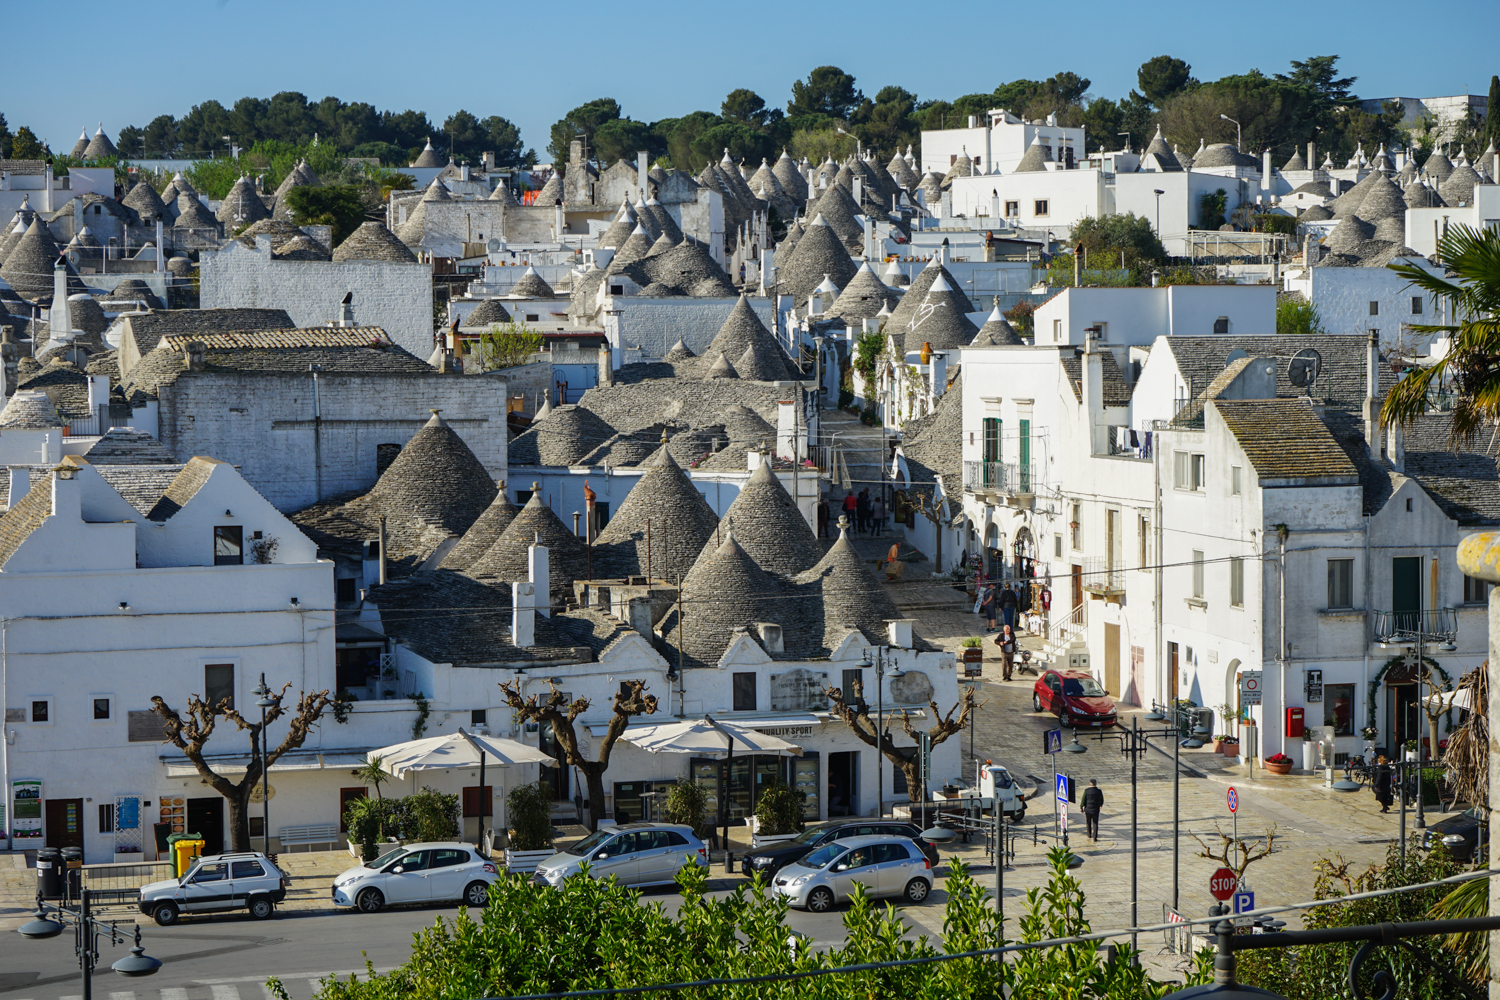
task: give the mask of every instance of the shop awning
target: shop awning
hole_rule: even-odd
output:
[[[271,765],[270,772],[275,773],[297,771],[352,769],[364,766],[368,751],[340,750],[334,751],[288,752]],[[217,773],[223,775],[243,774],[247,771],[251,758],[249,754],[235,755],[205,755],[205,761]],[[195,777],[199,774],[193,763],[179,753],[161,757],[169,778]]]
[[[713,715],[717,720],[747,729],[752,729],[768,735],[789,738],[811,734],[805,730],[816,730],[828,716],[809,713],[794,713],[754,716],[737,716],[726,713]],[[664,722],[659,716],[640,717],[638,721],[627,727],[626,735],[633,731],[656,727]],[[596,738],[604,736],[607,731],[608,723],[587,726],[590,734]],[[794,732],[783,732],[779,730],[797,730]]]

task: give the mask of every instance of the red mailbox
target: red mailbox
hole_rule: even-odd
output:
[[[1285,709],[1286,715],[1286,736],[1294,740],[1302,737],[1304,733],[1304,707],[1288,707]]]

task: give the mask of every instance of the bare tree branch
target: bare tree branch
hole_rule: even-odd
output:
[[[1215,861],[1234,871],[1241,880],[1250,865],[1274,853],[1280,852],[1274,845],[1278,828],[1274,823],[1266,833],[1263,844],[1244,837],[1237,838],[1225,833],[1216,821],[1215,834],[1219,840],[1217,850],[1197,834],[1191,834],[1201,847],[1196,856]]]
[[[832,713],[847,725],[861,741],[879,751],[907,776],[908,792],[911,801],[918,801],[921,794],[917,760],[917,746],[903,747],[896,745],[887,730],[879,729],[869,716],[869,706],[864,697],[862,680],[854,680],[852,684],[853,702],[846,702],[842,689],[831,686],[824,690],[829,699]],[[972,688],[966,688],[959,701],[943,715],[934,701],[929,700],[929,707],[935,721],[927,733],[931,745],[935,746],[966,728],[973,712],[983,704],[978,702]],[[901,722],[903,730],[913,741],[920,742],[920,732],[913,727],[909,713],[901,708]],[[953,720],[953,713],[961,708],[962,712],[957,720]]]

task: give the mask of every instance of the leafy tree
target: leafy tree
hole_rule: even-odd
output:
[[[669,119],[656,123],[652,130],[664,144],[666,153],[673,167],[687,171],[696,175],[708,162],[704,155],[694,151],[694,142],[703,134],[720,123],[719,118],[710,112],[697,111],[676,119]]]
[[[365,209],[358,189],[354,185],[326,184],[317,187],[305,186],[294,187],[285,195],[295,223],[302,225],[328,225],[332,227],[332,240],[334,245],[339,244],[365,220]]]
[[[1225,224],[1225,214],[1227,207],[1227,193],[1225,189],[1221,188],[1211,193],[1205,192],[1199,197],[1199,228],[1210,230],[1215,230]]]
[[[997,86],[992,96],[995,106],[1009,111],[1017,115],[1024,115],[1031,104],[1045,87],[1040,81],[1021,79]]]
[[[1124,268],[1134,270],[1142,266],[1163,263],[1166,258],[1165,250],[1148,219],[1129,213],[1124,215],[1114,214],[1101,217],[1084,217],[1074,227],[1071,241],[1076,245],[1081,244],[1091,256],[1096,255],[1106,268],[1118,266],[1123,252]],[[1071,269],[1070,259],[1066,265]]]
[[[177,124],[171,115],[160,115],[153,119],[141,132],[141,142],[144,158],[171,158],[179,151],[179,145]]]
[[[1123,127],[1124,117],[1120,105],[1112,99],[1101,97],[1092,100],[1083,108],[1082,123],[1086,130],[1087,153],[1117,149],[1121,143],[1119,133],[1127,130]]]
[[[486,139],[484,151],[494,152],[496,165],[503,167],[517,167],[531,165],[536,159],[535,151],[526,149],[517,126],[506,118],[496,115],[483,118],[481,125]]]
[[[790,152],[795,157],[805,157],[814,164],[818,164],[830,156],[836,161],[854,154],[856,147],[855,136],[838,132],[830,125],[822,128],[799,130],[793,133],[790,142]]]
[[[23,125],[17,131],[11,142],[11,157],[15,159],[30,160],[47,159],[50,155],[50,151],[37,137],[29,127]]]
[[[486,136],[478,118],[466,110],[459,109],[444,122],[441,133],[449,139],[449,153],[456,162],[473,164],[478,161]]]
[[[594,135],[594,155],[601,164],[608,164],[622,159],[633,160],[637,151],[650,150],[651,129],[649,125],[627,118],[617,118],[602,124]]]
[[[1390,264],[1390,269],[1433,297],[1445,301],[1444,314],[1454,319],[1450,324],[1413,325],[1414,332],[1447,334],[1453,342],[1443,358],[1430,366],[1411,370],[1389,391],[1381,412],[1382,425],[1408,424],[1427,411],[1429,394],[1445,387],[1457,393],[1453,410],[1452,431],[1456,439],[1465,439],[1500,420],[1500,231],[1487,228],[1478,231],[1466,226],[1451,226],[1439,241],[1436,254],[1453,279],[1412,264]]]
[[[1492,145],[1500,150],[1500,76],[1492,75],[1489,87],[1485,133],[1486,147]],[[3,116],[0,116],[0,141],[3,141]]]
[[[120,156],[127,158],[141,158],[143,153],[143,131],[135,126],[125,126],[119,130],[114,143]]]
[[[902,728],[914,745],[905,747],[897,746],[886,727],[879,727],[869,716],[870,707],[864,699],[862,682],[855,680],[852,685],[852,699],[846,702],[844,693],[840,688],[831,686],[824,690],[831,702],[831,712],[848,726],[860,741],[876,749],[905,775],[911,802],[921,802],[923,793],[918,756],[919,735],[906,712],[902,712]],[[936,702],[928,701],[934,722],[926,733],[930,746],[937,746],[951,736],[962,733],[967,726],[971,715],[979,706],[972,689],[966,688],[959,701],[945,714],[941,713]],[[961,709],[956,721],[952,715]]]
[[[866,147],[877,149],[887,158],[908,146],[920,143],[920,127],[914,116],[916,96],[900,87],[888,86],[879,91],[867,115],[852,129]]]
[[[570,702],[553,684],[544,701],[534,694],[524,698],[515,682],[501,682],[502,697],[520,722],[533,722],[550,726],[564,764],[577,768],[585,776],[588,792],[591,830],[607,817],[603,776],[609,765],[612,750],[634,716],[655,714],[658,698],[645,693],[645,681],[622,681],[622,693],[613,696],[612,713],[604,735],[599,741],[596,760],[586,759],[574,723],[592,704],[588,698],[578,698]]]
[[[482,334],[470,349],[466,357],[466,367],[471,363],[476,371],[485,372],[514,367],[530,363],[534,354],[542,349],[544,341],[543,335],[514,320],[502,325],[496,324]]]
[[[507,813],[510,825],[509,840],[511,849],[519,851],[532,851],[551,848],[554,832],[551,821],[552,788],[545,780],[514,786],[506,796]]]
[[[1183,60],[1166,55],[1160,55],[1148,60],[1139,67],[1137,77],[1141,95],[1152,104],[1160,107],[1166,100],[1185,88],[1191,81],[1191,66]]]
[[[1256,70],[1243,75],[1226,77],[1180,93],[1170,99],[1162,110],[1162,124],[1167,141],[1194,150],[1200,141],[1234,143],[1237,137],[1235,125],[1220,117],[1225,114],[1242,126],[1244,150],[1289,148],[1311,136],[1308,123],[1315,107],[1313,94],[1304,86],[1267,77]]]
[[[11,158],[11,146],[13,139],[4,115],[0,113],[0,158]]]
[[[721,116],[725,121],[762,129],[767,124],[768,112],[764,99],[749,89],[741,88],[729,92],[721,106]]]
[[[413,158],[424,147],[436,130],[425,113],[408,109],[399,113],[388,111],[381,112],[382,135],[379,140],[394,144],[410,151]]]
[[[1029,300],[1022,300],[1002,314],[1020,337],[1029,338],[1034,335],[1034,314],[1037,308],[1037,304]]]
[[[359,158],[377,158],[382,165],[398,166],[406,166],[411,158],[409,151],[403,147],[390,143],[377,141],[364,143],[354,147],[347,152],[349,156]]]
[[[595,152],[594,136],[599,127],[606,122],[622,117],[618,103],[613,98],[601,98],[586,103],[574,109],[551,127],[549,144],[547,150],[554,164],[565,165],[568,161],[571,142],[580,137],[585,141],[585,153],[591,158]]]
[[[210,100],[193,107],[176,125],[181,155],[188,157],[204,157],[227,151],[227,145],[223,137],[232,133],[233,124],[228,111],[217,100]]]
[[[954,105],[946,100],[933,100],[919,103],[913,113],[913,117],[920,129],[927,131],[934,131],[947,128],[949,119],[954,117]]]
[[[173,709],[159,696],[152,696],[152,709],[161,719],[165,741],[174,745],[192,762],[201,778],[228,800],[232,850],[250,851],[249,807],[252,790],[260,783],[263,772],[287,752],[300,747],[331,703],[328,690],[300,693],[294,710],[286,706],[284,700],[291,686],[289,682],[280,692],[268,696],[275,703],[265,710],[264,723],[247,719],[226,698],[216,703],[208,703],[196,694],[188,697],[186,719]],[[251,752],[245,773],[237,783],[215,772],[204,756],[203,750],[221,719],[233,723],[238,730],[250,734]],[[290,717],[288,732],[279,744],[262,754],[261,735],[264,727],[280,721],[285,715]]]
[[[792,85],[792,99],[788,102],[787,111],[788,118],[803,115],[817,115],[842,120],[847,118],[852,108],[864,99],[862,93],[855,88],[855,78],[835,66],[825,65],[812,70],[805,81],[794,81]]]
[[[731,160],[737,162],[741,160],[757,165],[762,158],[769,158],[773,151],[771,140],[765,133],[739,123],[721,123],[703,132],[693,140],[692,145],[695,160],[700,157],[706,162],[720,160],[727,148]]]

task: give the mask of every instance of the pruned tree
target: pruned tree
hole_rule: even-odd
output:
[[[519,721],[550,725],[555,740],[563,752],[563,761],[583,773],[587,783],[591,829],[596,829],[601,820],[606,819],[603,775],[608,768],[613,748],[634,716],[655,714],[657,707],[657,697],[645,693],[645,681],[622,681],[623,691],[613,697],[612,715],[598,747],[596,760],[586,759],[574,722],[592,706],[588,698],[571,699],[553,684],[543,700],[537,695],[523,696],[515,682],[499,683],[506,703],[516,714]]]
[[[282,741],[262,754],[261,742],[262,722],[248,720],[225,698],[216,703],[205,702],[199,695],[189,695],[185,717],[169,706],[160,695],[152,697],[152,710],[163,719],[163,733],[193,764],[203,780],[228,800],[232,851],[250,851],[249,812],[250,798],[266,769],[286,753],[301,746],[332,702],[328,690],[300,693],[295,709],[286,708],[284,700],[291,686],[289,682],[280,692],[269,695],[274,704],[266,709],[264,726],[270,726],[286,716],[290,717],[289,729]],[[235,782],[213,770],[202,753],[221,718],[235,724],[238,730],[249,733],[251,748],[250,760],[241,781]]]
[[[901,723],[904,733],[914,741],[914,746],[897,746],[887,728],[880,728],[870,717],[870,707],[864,698],[862,681],[856,680],[852,684],[853,701],[846,702],[843,691],[837,687],[829,687],[824,691],[830,701],[832,713],[846,724],[863,743],[875,748],[905,775],[910,802],[920,802],[922,793],[918,755],[921,734],[912,724],[910,716],[906,709],[901,709]],[[967,688],[957,703],[944,714],[939,709],[936,702],[929,700],[928,705],[935,721],[926,733],[930,746],[935,747],[950,737],[962,733],[968,724],[972,713],[980,707],[972,688]],[[961,712],[957,719],[953,718],[955,711]]]
[[[1280,851],[1274,847],[1278,827],[1274,824],[1265,834],[1263,842],[1253,837],[1239,837],[1224,833],[1216,821],[1215,834],[1219,842],[1217,847],[1211,847],[1208,841],[1196,834],[1192,835],[1201,847],[1197,856],[1214,861],[1234,871],[1238,879],[1243,879],[1245,872],[1251,864]]]

